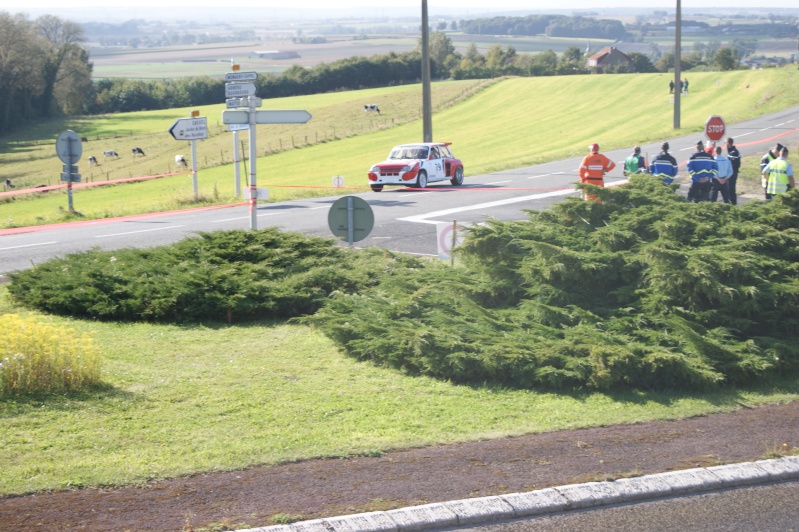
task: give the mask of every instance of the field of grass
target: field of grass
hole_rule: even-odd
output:
[[[669,74],[526,78],[434,83],[434,105],[433,138],[453,142],[454,153],[465,162],[467,179],[469,174],[498,171],[583,154],[585,145],[597,141],[605,151],[690,132],[701,132],[708,116],[719,113],[729,124],[799,104],[799,94],[794,89],[799,72],[792,68],[691,74],[691,95],[681,100],[681,130],[674,131],[672,107],[666,90]],[[263,109],[308,109],[314,118],[305,125],[259,126],[257,173],[259,187],[269,188],[271,201],[332,193],[332,176],[343,176],[348,190],[367,191],[365,172],[372,163],[383,159],[392,145],[421,138],[420,86],[398,87],[269,100]],[[21,188],[42,183],[54,184],[62,163],[55,156],[53,144],[33,139],[52,138],[68,127],[91,140],[84,147],[84,158],[112,147],[122,155],[120,160],[106,162],[94,170],[82,163],[81,172],[87,181],[175,172],[174,153],[189,154],[188,143],[173,140],[167,131],[174,119],[188,116],[189,110],[167,110],[78,119],[45,124],[22,133],[1,146],[0,161],[6,174]],[[149,182],[103,189],[84,189],[74,192],[74,206],[85,219],[140,213],[144,204],[151,203],[150,212],[194,206],[191,178],[182,175]],[[222,105],[200,107],[201,114],[209,118],[210,139],[198,142],[199,188],[203,203],[235,203],[232,135],[221,124]],[[13,227],[67,220],[65,192],[28,196],[0,205],[0,227]],[[378,103],[383,115],[363,114],[363,103]],[[141,146],[148,155],[143,160],[130,157],[131,146]],[[246,145],[247,134],[239,135]]]
[[[37,315],[40,319],[92,334],[103,355],[103,388],[89,393],[0,400],[0,471],[0,495],[95,486],[141,484],[154,479],[320,457],[375,455],[387,450],[563,429],[676,418],[733,410],[748,405],[799,399],[799,383],[786,381],[750,390],[723,390],[697,395],[645,392],[552,394],[523,390],[460,386],[427,378],[412,377],[356,361],[340,353],[326,337],[308,327],[282,323],[234,326],[188,326],[101,323]],[[26,313],[9,303],[6,290],[0,287],[0,312]]]

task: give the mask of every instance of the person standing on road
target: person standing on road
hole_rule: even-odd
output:
[[[767,179],[767,185],[766,194],[772,196],[784,194],[795,187],[795,182],[793,174],[792,165],[787,162],[788,149],[784,147],[780,150],[778,158],[770,162],[764,169],[761,175]]]
[[[718,166],[714,159],[705,151],[703,141],[698,141],[696,145],[696,151],[690,158],[687,164],[687,169],[691,176],[691,184],[688,193],[688,201],[697,202],[709,201],[709,195],[712,178],[716,177]]]
[[[722,154],[722,146],[715,147],[715,158],[718,168],[716,177],[712,178],[711,185],[710,202],[716,202],[720,191],[724,203],[729,204],[731,203],[729,194],[728,181],[732,173],[732,164],[729,159]]]
[[[595,143],[589,146],[590,153],[584,157],[578,171],[581,182],[600,187],[604,187],[604,175],[615,167],[615,163],[599,152],[599,145]],[[595,197],[584,194],[584,200],[594,200]]]
[[[731,205],[737,205],[737,179],[741,163],[740,158],[740,153],[734,144],[734,140],[732,137],[728,137],[726,141],[727,149],[727,156],[731,163],[732,169],[732,174],[727,182],[730,201]]]
[[[640,155],[642,149],[638,146],[634,146],[634,151],[630,156],[625,159],[624,175],[627,176],[640,173],[646,173],[646,163],[644,157]]]
[[[678,165],[676,160],[672,155],[668,153],[669,147],[669,142],[663,142],[661,146],[661,151],[653,160],[649,167],[649,173],[656,177],[660,178],[665,185],[668,185],[672,183],[678,171]]]
[[[778,142],[775,147],[770,150],[762,157],[760,162],[761,182],[764,192],[766,200],[770,200],[773,196],[767,192],[767,177],[764,173],[764,170],[770,162],[778,158],[783,146]]]

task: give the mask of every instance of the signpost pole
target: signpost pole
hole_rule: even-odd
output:
[[[354,242],[354,212],[353,197],[348,195],[347,202],[347,241],[350,247],[352,247]]]
[[[257,209],[256,165],[257,152],[256,147],[256,110],[254,101],[250,101],[248,106],[249,130],[250,179],[249,183],[250,193],[250,227],[253,231],[257,229]]]
[[[197,167],[196,144],[196,140],[190,140],[191,148],[192,170],[192,175],[194,198],[195,202],[198,202],[199,198],[198,188]]]
[[[73,159],[73,151],[72,146],[73,138],[68,136],[67,141],[68,145],[67,166],[67,175],[68,173],[67,181],[68,211],[72,214],[74,211],[73,202],[72,179],[72,171],[73,162],[78,162]]]
[[[240,169],[240,162],[238,142],[239,142],[239,137],[238,130],[233,130],[233,160],[234,168],[235,190],[236,197],[241,197]]]

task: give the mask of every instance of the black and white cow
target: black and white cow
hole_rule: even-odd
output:
[[[5,179],[5,186],[8,188],[15,188],[15,187],[11,181],[9,180],[11,179]]]
[[[96,157],[92,155],[88,158],[89,166],[99,166],[99,164]]]
[[[103,157],[104,161],[110,158],[114,159],[118,159],[119,157],[118,153],[114,150],[105,150],[103,153]]]
[[[181,166],[186,167],[188,166],[185,158],[184,155],[179,154],[175,156],[175,162],[177,166]]]
[[[145,156],[145,154],[143,150],[139,147],[134,147],[132,150],[132,154],[134,158],[138,155]]]
[[[380,112],[379,108],[377,104],[366,104],[365,106],[364,104],[364,109],[365,113],[374,112],[378,114],[380,114]]]

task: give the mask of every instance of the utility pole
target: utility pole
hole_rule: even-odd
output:
[[[674,100],[674,110],[673,129],[680,129],[680,98],[682,90],[681,73],[681,0],[676,0],[675,36],[674,59],[674,83],[675,87]]]
[[[429,29],[427,0],[422,0],[422,21],[421,25],[422,39],[422,81],[423,103],[423,142],[433,142],[432,125],[431,81],[429,49]]]

